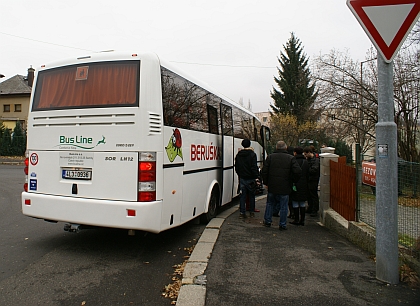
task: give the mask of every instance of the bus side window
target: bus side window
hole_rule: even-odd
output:
[[[208,132],[208,121],[205,114],[206,110],[206,98],[209,93],[200,87],[178,75],[162,67],[161,69],[162,99],[164,115],[164,125],[187,129],[205,132]]]
[[[161,75],[162,91],[162,98],[164,117],[164,125],[182,128],[187,128],[188,126],[187,109],[188,105],[183,101],[182,88],[182,83],[180,79],[173,73],[167,70],[162,67]]]
[[[234,137],[240,138],[244,138],[243,129],[242,123],[244,119],[242,115],[243,115],[240,109],[233,107],[233,119],[234,133]]]
[[[209,131],[210,133],[215,134],[219,134],[218,123],[218,117],[217,108],[214,107],[208,104],[207,105],[208,119]]]
[[[231,107],[224,104],[221,104],[222,120],[223,123],[222,132],[224,136],[232,136],[234,135],[233,130],[232,108]]]
[[[261,145],[263,145],[263,140],[260,135],[259,131],[261,130],[261,123],[257,120],[254,117],[254,132],[255,140]]]
[[[243,125],[245,136],[247,138],[251,140],[255,140],[254,135],[254,127],[253,120],[254,118],[250,115],[246,113],[244,116],[246,118]]]

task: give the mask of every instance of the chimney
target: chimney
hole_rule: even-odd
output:
[[[28,70],[27,81],[28,79],[28,84],[31,88],[32,87],[34,79],[34,75],[35,69],[32,68],[32,65]]]

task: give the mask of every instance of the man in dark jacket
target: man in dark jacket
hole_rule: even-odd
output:
[[[256,180],[259,174],[257,163],[257,157],[253,150],[250,146],[251,143],[249,139],[245,139],[241,142],[244,149],[239,151],[235,158],[235,170],[238,175],[239,179],[241,193],[240,198],[240,218],[246,218],[246,200],[248,195],[249,200],[250,212],[250,217],[254,217],[255,207],[255,196]]]
[[[268,191],[266,207],[263,224],[267,227],[270,227],[272,222],[272,215],[273,209],[278,203],[280,206],[280,215],[279,230],[287,230],[286,225],[288,208],[289,196],[292,190],[292,186],[293,182],[297,182],[299,180],[301,173],[301,169],[294,156],[287,153],[287,144],[283,141],[278,141],[276,145],[276,150],[266,158],[262,172],[263,181],[264,185],[268,186]]]
[[[307,160],[309,165],[308,188],[308,213],[313,217],[319,216],[318,215],[319,206],[318,185],[320,177],[320,160],[316,156],[310,147],[304,147],[304,155]]]

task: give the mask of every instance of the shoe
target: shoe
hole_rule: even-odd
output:
[[[300,213],[300,217],[299,224],[303,226],[304,226],[305,216],[305,207],[300,207],[299,209]]]
[[[291,214],[286,218],[293,219],[296,217],[292,214]]]
[[[264,220],[263,222],[263,226],[267,227],[271,227],[271,223],[266,223]]]
[[[239,219],[243,219],[247,218],[246,214],[244,214],[240,213],[239,218]]]
[[[273,213],[273,215],[271,216],[276,217],[280,217],[278,213]]]
[[[250,218],[254,218],[255,216],[254,212],[250,212]]]
[[[297,225],[301,225],[299,222],[294,220],[294,221],[289,222],[290,224]]]
[[[287,230],[286,226],[279,226],[279,230],[284,231],[282,230]]]

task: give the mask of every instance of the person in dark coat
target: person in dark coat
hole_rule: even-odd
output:
[[[318,216],[319,204],[318,187],[320,175],[320,160],[315,155],[310,147],[304,147],[304,155],[307,160],[309,165],[308,188],[308,213],[313,217]]]
[[[289,201],[288,205],[289,209],[289,214],[288,218],[294,218],[294,212],[293,212],[291,199],[289,196]],[[273,217],[279,217],[280,208],[279,203],[278,205],[273,207]],[[294,154],[294,148],[290,146],[287,146],[287,152],[291,155],[293,156]]]
[[[308,196],[308,185],[309,165],[306,159],[303,155],[303,148],[297,146],[294,150],[294,155],[299,166],[301,167],[302,173],[299,180],[295,183],[291,196],[292,205],[294,213],[294,221],[290,222],[291,224],[296,225],[304,225],[305,217],[306,203]],[[300,219],[298,218],[300,213]]]
[[[257,164],[257,157],[253,150],[250,146],[251,143],[249,139],[244,139],[242,142],[243,149],[238,152],[235,158],[235,170],[239,178],[240,188],[241,193],[240,198],[240,218],[246,218],[246,200],[248,196],[249,201],[250,213],[250,217],[254,217],[255,207],[255,196],[256,180],[259,175],[259,170]]]
[[[301,173],[301,169],[294,156],[287,153],[287,144],[283,141],[278,141],[276,145],[276,150],[266,158],[262,171],[263,183],[268,187],[268,191],[265,214],[264,217],[263,225],[270,228],[272,221],[273,206],[280,204],[280,213],[279,230],[287,230],[286,226],[288,207],[289,196],[292,190],[292,183],[299,180]]]

